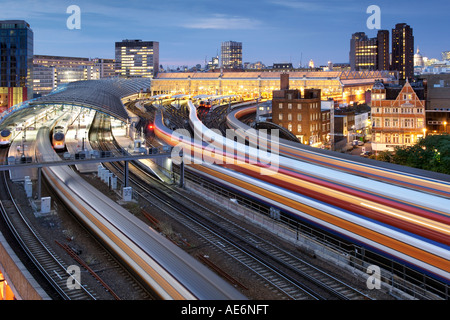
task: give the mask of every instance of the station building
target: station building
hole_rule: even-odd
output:
[[[222,95],[238,94],[246,98],[257,98],[272,99],[273,91],[279,88],[280,75],[285,72],[256,71],[238,72],[219,71],[215,72],[187,72],[159,73],[157,77],[152,80],[151,91],[152,95],[165,94],[184,94],[197,95],[201,94]],[[322,101],[330,98],[340,104],[366,103],[366,91],[371,90],[376,80],[381,80],[385,83],[397,83],[397,72],[383,71],[299,71],[289,72],[290,89],[298,89],[303,93],[305,89],[320,89]]]

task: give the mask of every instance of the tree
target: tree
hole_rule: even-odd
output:
[[[376,158],[377,160],[385,162],[393,162],[393,153],[390,151],[383,151],[379,152]]]
[[[446,134],[444,135],[430,135],[420,140],[419,142],[412,146],[396,147],[392,157],[386,156],[380,157],[379,160],[392,162],[398,164],[437,172],[450,174],[450,135]]]

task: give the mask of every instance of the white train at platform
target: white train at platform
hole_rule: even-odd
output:
[[[66,150],[66,144],[65,140],[66,138],[66,134],[69,128],[77,117],[77,115],[69,111],[68,113],[58,120],[53,128],[51,135],[52,137],[52,145],[55,151],[60,152]]]
[[[12,137],[12,132],[10,128],[5,128],[1,130],[0,135],[0,146],[2,147],[6,147],[10,146]]]

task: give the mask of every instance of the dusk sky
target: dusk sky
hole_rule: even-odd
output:
[[[441,52],[450,50],[449,23],[450,1],[382,0],[329,0],[305,1],[283,0],[189,0],[146,1],[142,0],[0,0],[0,20],[12,19],[27,20],[34,32],[34,53],[59,56],[114,58],[114,43],[126,39],[140,39],[148,41],[160,41],[160,65],[170,66],[203,64],[218,52],[222,41],[238,41],[243,43],[243,62],[261,61],[269,66],[276,62],[291,62],[298,68],[300,61],[305,66],[312,58],[316,65],[326,64],[330,60],[335,63],[348,62],[349,44],[352,33],[363,31],[371,37],[375,36],[377,30],[368,29],[366,23],[371,14],[365,13],[369,5],[378,5],[381,10],[381,29],[391,30],[398,23],[407,23],[413,28],[415,47],[419,46],[423,55],[432,58],[441,58]],[[66,23],[70,15],[66,10],[71,5],[78,5],[81,11],[81,29],[68,29]]]

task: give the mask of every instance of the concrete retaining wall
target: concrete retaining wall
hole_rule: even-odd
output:
[[[0,269],[5,277],[17,300],[50,300],[50,297],[46,293],[39,285],[22,263],[7,242],[3,235],[0,232]]]

